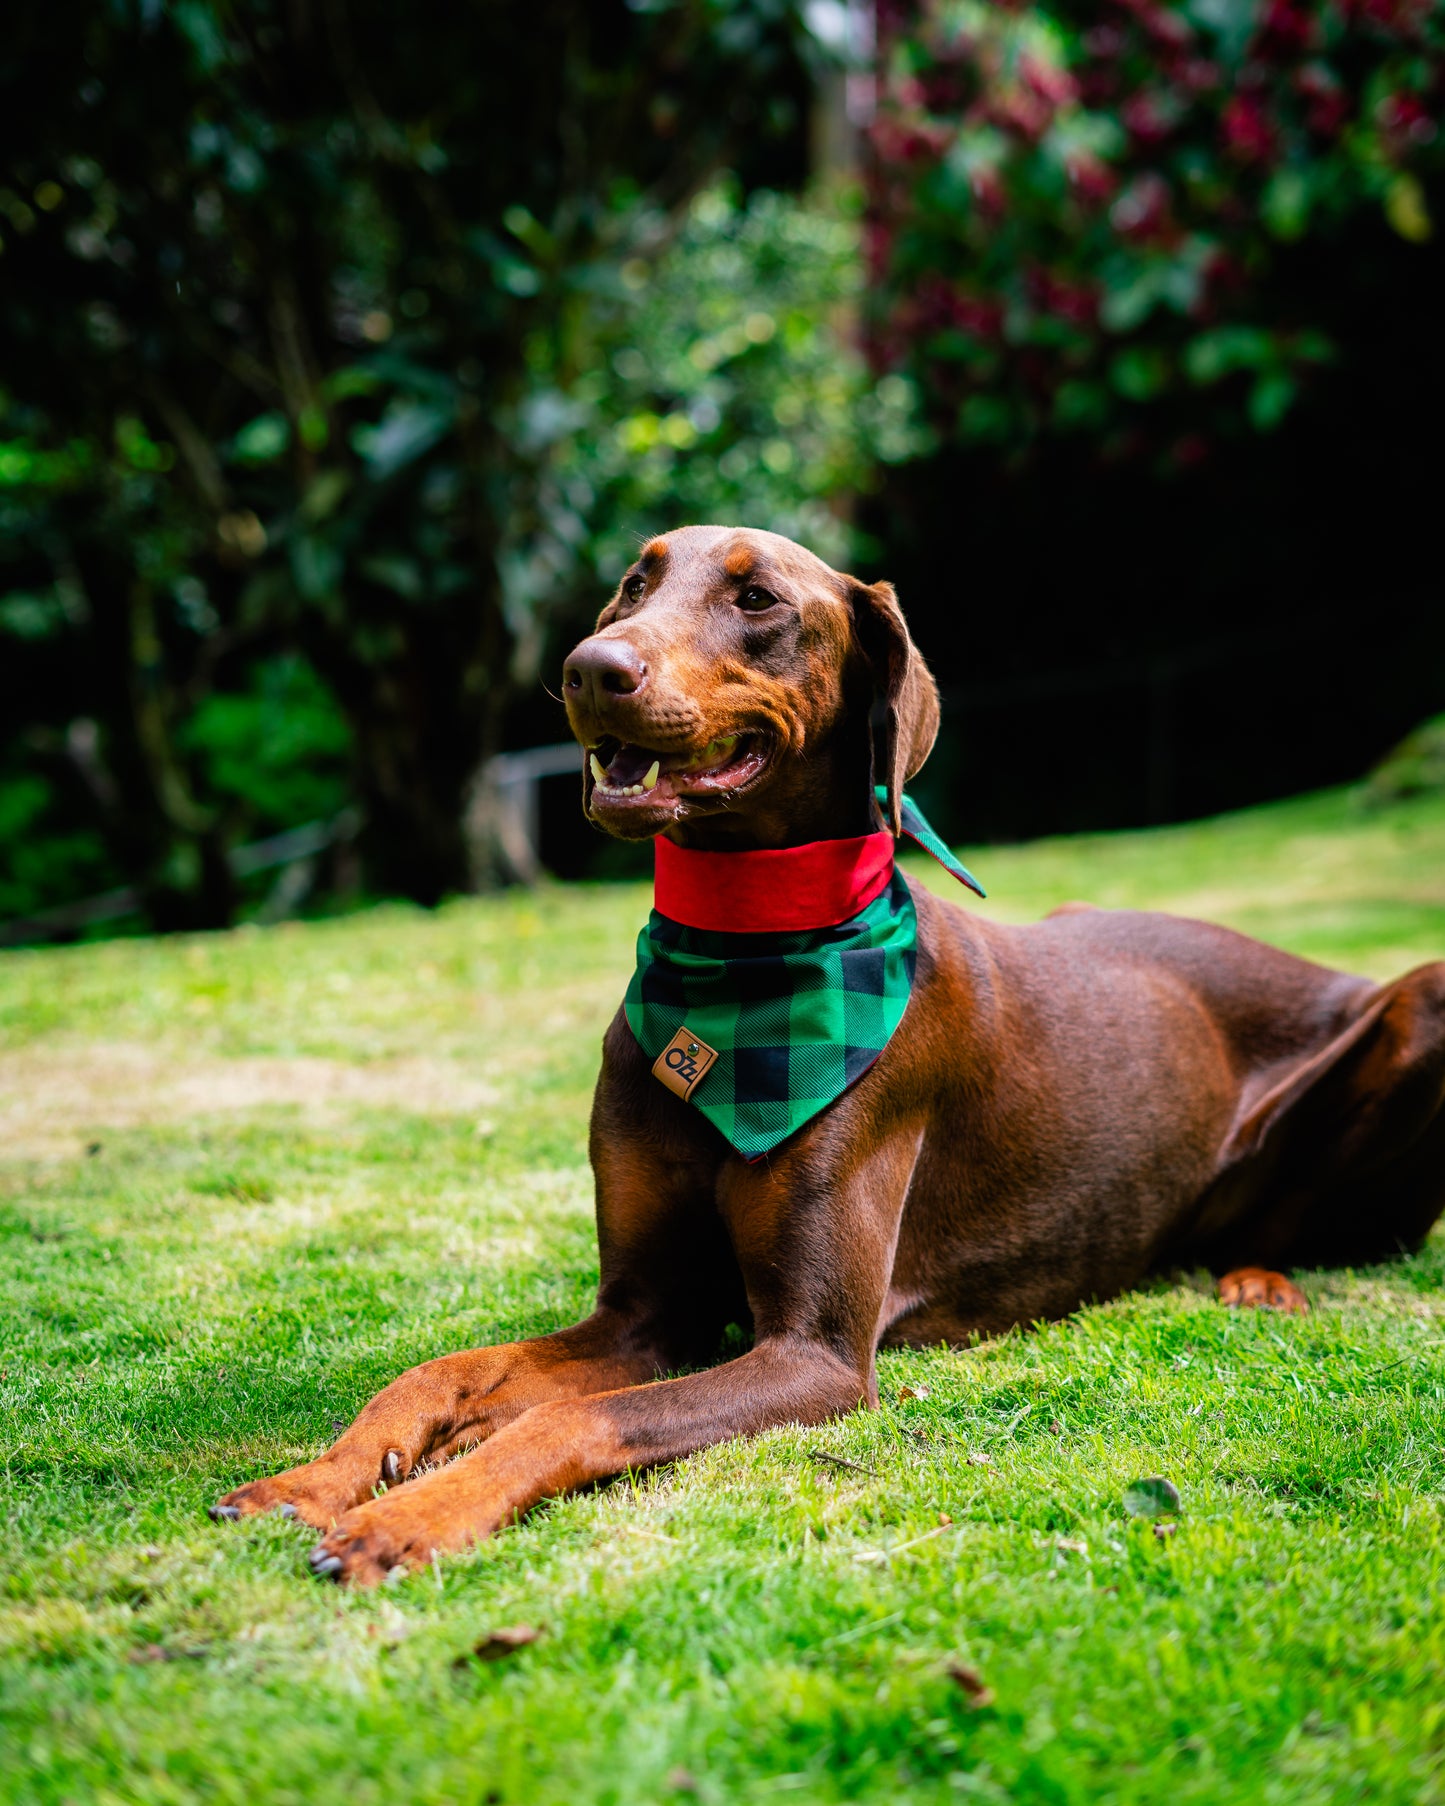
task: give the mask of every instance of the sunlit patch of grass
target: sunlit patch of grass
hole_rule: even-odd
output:
[[[5,1540],[0,1547],[0,1794],[17,1801],[454,1802],[810,1801],[1415,1802],[1445,1799],[1445,1611],[1438,1582],[1445,1550],[1445,1239],[1389,1267],[1302,1276],[1313,1313],[1289,1321],[1221,1311],[1202,1275],[1179,1275],[1059,1323],[966,1350],[888,1353],[880,1362],[882,1409],[812,1431],[782,1430],[543,1508],[481,1549],[381,1593],[348,1597],[302,1578],[309,1533],[280,1521],[213,1527],[203,1505],[235,1481],[309,1455],[397,1368],[458,1346],[544,1331],[583,1311],[596,1276],[584,1127],[599,1038],[624,985],[645,891],[597,885],[260,932],[7,955],[0,967],[0,1375]],[[1023,920],[1072,897],[1213,915],[1300,951],[1382,977],[1445,951],[1445,807],[1425,800],[1368,817],[1342,792],[1183,828],[972,853],[998,915]],[[1146,1474],[1169,1475],[1184,1499],[1172,1533],[1124,1514],[1124,1489]],[[465,1658],[488,1629],[523,1622],[543,1628],[538,1641],[495,1664]],[[946,1672],[951,1661],[977,1669],[994,1701],[978,1709]]]
[[[1122,834],[1063,837],[1022,846],[970,849],[963,855],[991,893],[977,913],[1006,921],[1031,921],[1066,901],[1080,900],[1111,908],[1150,908],[1217,921],[1307,957],[1383,979],[1445,951],[1445,804],[1437,795],[1366,811],[1356,791],[1338,789],[1192,824]],[[914,856],[908,870],[945,896],[956,888],[933,862]]]

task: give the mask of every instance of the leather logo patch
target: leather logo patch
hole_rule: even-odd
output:
[[[718,1051],[699,1039],[684,1026],[674,1036],[652,1067],[653,1075],[685,1102],[718,1058]]]

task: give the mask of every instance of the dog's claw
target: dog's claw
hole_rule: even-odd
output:
[[[208,1514],[213,1521],[232,1521],[239,1520],[242,1514],[238,1506],[226,1504],[216,1504],[208,1508]]]
[[[278,1515],[284,1518],[293,1518],[297,1515],[296,1506],[290,1502],[284,1502],[278,1508]]]
[[[403,1479],[402,1456],[400,1451],[394,1449],[386,1452],[382,1464],[382,1475],[388,1486],[399,1485]]]
[[[308,1559],[315,1575],[319,1577],[328,1577],[338,1573],[343,1564],[341,1556],[325,1552],[324,1545],[319,1545],[311,1553]]]

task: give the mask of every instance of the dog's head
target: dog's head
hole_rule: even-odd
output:
[[[664,834],[689,843],[778,845],[866,830],[873,822],[872,785],[887,785],[887,823],[896,834],[902,784],[921,767],[936,737],[939,716],[936,685],[910,638],[891,584],[866,585],[834,570],[801,546],[771,532],[694,525],[647,543],[599,618],[597,630],[571,653],[564,666],[564,696],[571,729],[587,751],[583,804],[594,823],[622,839]]]

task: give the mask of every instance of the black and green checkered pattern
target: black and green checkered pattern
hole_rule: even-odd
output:
[[[987,893],[979,882],[957,858],[908,796],[901,797],[901,825],[903,834],[915,841],[957,879],[981,897],[986,897]],[[886,806],[886,791],[880,786],[877,793],[880,806]]]
[[[896,870],[887,889],[857,916],[837,926],[800,932],[732,933],[688,928],[653,911],[638,940],[638,962],[624,1001],[627,1020],[643,1052],[654,1062],[682,1026],[719,1054],[689,1100],[747,1160],[757,1159],[838,1098],[877,1059],[902,1019],[910,994],[916,958],[916,912],[906,882]]]

